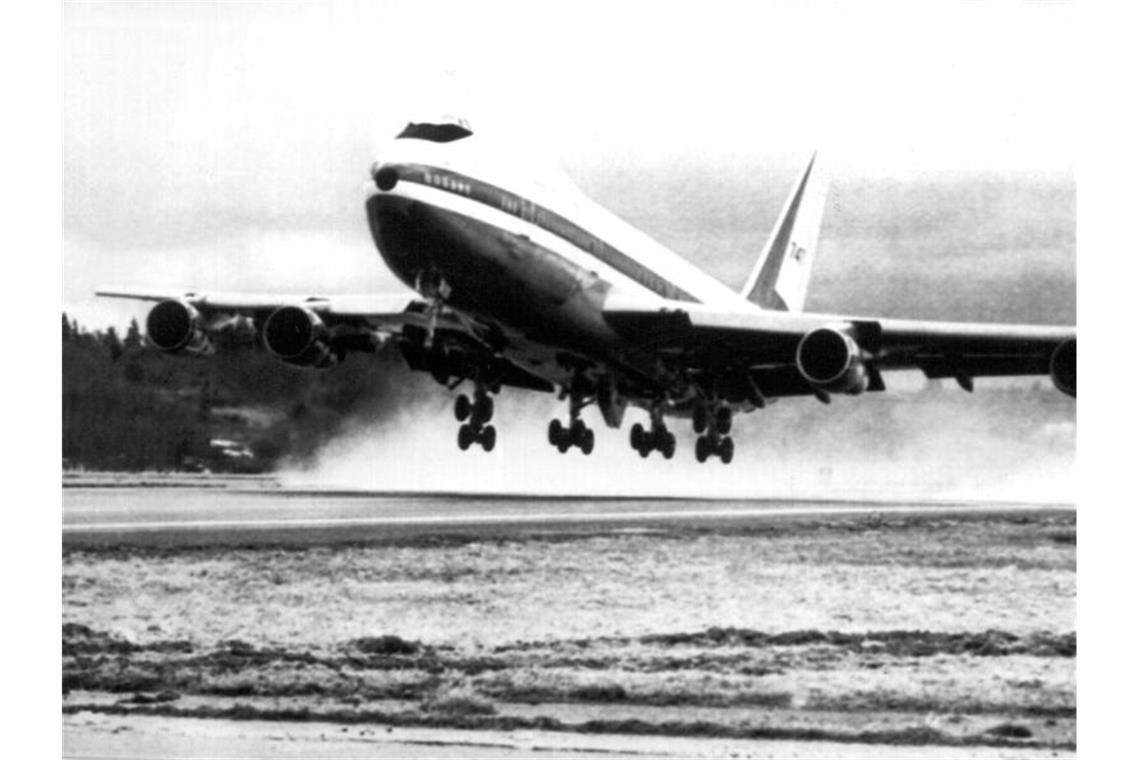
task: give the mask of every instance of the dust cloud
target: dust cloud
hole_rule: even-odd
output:
[[[692,454],[696,438],[687,420],[668,420],[679,441],[674,459],[666,462],[656,451],[643,461],[628,445],[629,430],[635,422],[647,423],[647,413],[631,407],[620,431],[607,429],[592,406],[582,416],[596,432],[596,448],[589,458],[574,449],[563,455],[546,442],[546,426],[553,417],[566,417],[566,406],[553,396],[505,389],[496,399],[497,446],[493,452],[458,450],[450,394],[440,387],[414,382],[344,422],[341,429],[308,463],[291,465],[281,473],[286,486],[373,491],[450,492],[470,494],[714,498],[921,499],[967,499],[1067,503],[1075,498],[1075,404],[1044,383],[982,383],[974,395],[911,377],[898,384],[918,388],[837,400],[825,407],[813,399],[784,399],[766,409],[734,417],[735,462],[726,467],[716,459],[699,465]]]

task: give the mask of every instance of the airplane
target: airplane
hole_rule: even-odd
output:
[[[884,370],[918,369],[929,378],[952,378],[968,392],[977,376],[1048,375],[1059,391],[1076,398],[1076,331],[1075,327],[935,322],[810,313],[802,311],[820,234],[827,183],[814,154],[794,186],[742,289],[735,291],[585,197],[564,175],[520,165],[477,134],[466,119],[447,116],[409,121],[371,167],[364,208],[372,237],[383,261],[415,294],[301,295],[101,289],[97,295],[157,302],[145,319],[148,344],[167,354],[213,354],[216,336],[228,332],[254,337],[286,366],[322,369],[333,367],[352,351],[374,352],[393,340],[412,371],[425,371],[451,391],[469,381],[472,394],[458,393],[454,403],[459,448],[495,449],[494,397],[504,385],[556,394],[569,405],[567,418],[550,420],[546,439],[563,454],[575,447],[587,456],[594,450],[595,432],[582,420],[582,410],[594,403],[608,428],[620,428],[629,405],[648,412],[648,424],[633,424],[628,443],[643,459],[655,451],[671,460],[678,442],[666,418],[687,419],[696,435],[695,459],[732,462],[734,415],[764,408],[784,397],[812,397],[827,404],[833,395],[885,391]]]

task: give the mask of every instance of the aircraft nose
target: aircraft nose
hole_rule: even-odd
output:
[[[379,190],[384,191],[389,191],[393,189],[397,183],[399,178],[398,172],[393,166],[383,164],[379,161],[375,161],[371,168],[371,175],[374,183]]]

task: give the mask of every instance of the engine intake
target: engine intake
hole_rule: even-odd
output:
[[[297,366],[317,368],[325,368],[337,363],[339,356],[331,349],[329,329],[315,312],[299,306],[282,306],[272,313],[266,321],[263,330],[263,341],[267,349],[283,362]]]
[[[820,390],[855,395],[864,392],[868,385],[868,374],[858,345],[852,337],[834,328],[824,327],[809,332],[801,339],[796,352],[796,365],[802,376],[813,386]]]
[[[1077,394],[1077,339],[1070,339],[1059,345],[1054,351],[1050,360],[1050,376],[1056,388],[1062,392],[1075,398]]]
[[[193,306],[183,301],[175,300],[168,300],[159,303],[151,309],[146,319],[146,336],[151,345],[165,353],[208,354],[213,352],[214,346],[203,325],[201,315]]]

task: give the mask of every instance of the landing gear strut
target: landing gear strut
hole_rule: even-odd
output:
[[[718,456],[724,464],[730,463],[734,455],[734,442],[729,435],[732,425],[732,409],[726,404],[718,404],[710,410],[707,405],[701,404],[694,409],[693,422],[694,431],[702,435],[697,439],[695,451],[697,461],[703,463],[712,456]]]
[[[494,412],[493,398],[481,384],[476,390],[473,400],[463,393],[456,398],[454,409],[456,419],[463,423],[458,430],[458,444],[461,450],[466,450],[474,443],[479,443],[486,452],[490,452],[495,446],[497,435],[495,427],[489,424]]]
[[[565,453],[572,447],[578,447],[585,456],[591,454],[594,448],[594,432],[580,418],[580,414],[586,403],[580,393],[570,393],[570,423],[565,427],[560,419],[552,419],[548,427],[548,440],[551,445],[556,447],[560,453]]]
[[[654,407],[651,411],[651,427],[648,431],[638,422],[632,428],[630,434],[630,443],[632,448],[637,451],[642,458],[646,458],[654,450],[660,451],[665,459],[672,459],[676,449],[676,436],[668,431],[663,422],[663,415],[660,407]]]

